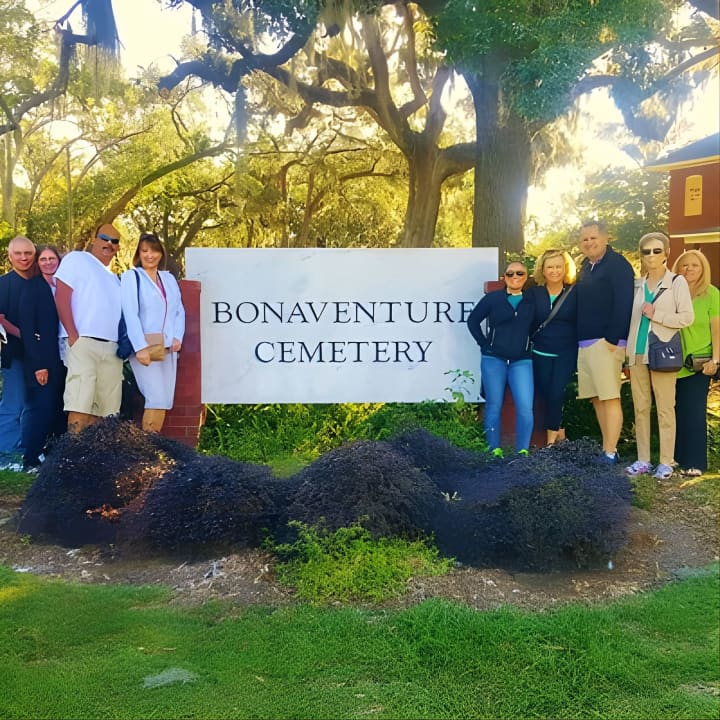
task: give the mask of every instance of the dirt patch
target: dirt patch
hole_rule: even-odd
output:
[[[549,608],[574,601],[594,602],[630,595],[687,575],[718,559],[720,548],[717,513],[713,508],[700,506],[686,499],[681,477],[674,477],[659,487],[659,496],[652,512],[633,508],[629,520],[629,543],[612,559],[612,566],[592,570],[539,573],[510,572],[499,569],[480,569],[460,566],[444,577],[412,579],[405,597],[388,605],[401,608],[437,596],[481,609],[491,609],[506,605],[535,610]],[[111,546],[91,546],[70,550],[53,545],[36,544],[13,532],[13,518],[21,503],[21,497],[0,499],[0,563],[16,570],[83,583],[149,585],[168,586],[173,592],[173,604],[197,605],[212,599],[222,599],[239,605],[262,604],[278,605],[295,602],[292,592],[276,583],[270,554],[257,550],[242,550],[211,558],[195,559],[179,556],[137,557]]]

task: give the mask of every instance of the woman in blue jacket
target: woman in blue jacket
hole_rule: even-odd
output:
[[[491,453],[498,457],[504,456],[500,444],[500,420],[505,388],[509,385],[516,411],[516,448],[519,454],[527,454],[533,427],[533,373],[529,339],[529,333],[534,317],[534,309],[530,296],[522,291],[527,279],[527,269],[521,262],[511,262],[504,273],[506,288],[488,293],[476,304],[467,321],[468,329],[480,347],[482,352],[481,363],[482,392],[485,399],[484,428]],[[482,327],[483,322],[487,321],[485,331]]]
[[[539,402],[538,418],[542,420],[542,427],[546,432],[547,445],[566,438],[562,423],[563,406],[566,388],[577,368],[577,301],[573,286],[576,274],[575,264],[567,252],[561,249],[550,249],[545,251],[537,261],[534,276],[537,285],[530,290],[535,308],[535,328],[531,337],[533,346],[532,356],[536,397]]]
[[[165,248],[157,236],[151,233],[142,233],[133,258],[133,268],[125,272],[121,277],[122,308],[129,338],[135,352],[129,359],[139,389],[145,399],[145,408],[142,421],[143,430],[159,432],[164,422],[166,411],[172,408],[175,390],[177,359],[181,347],[185,329],[185,315],[178,284],[170,272],[163,270],[166,260]],[[161,357],[156,360],[151,357],[151,344],[162,345]]]

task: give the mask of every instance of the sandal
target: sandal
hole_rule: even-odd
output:
[[[689,468],[681,470],[681,474],[686,477],[700,477],[704,474],[700,469],[694,468]]]

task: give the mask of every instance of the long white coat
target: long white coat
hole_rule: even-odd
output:
[[[159,287],[142,268],[132,268],[121,275],[121,287],[122,307],[129,338],[135,352],[146,347],[145,333],[163,333],[165,348],[171,348],[175,338],[182,343],[185,330],[185,313],[178,284],[169,271],[159,271],[165,292],[165,298]],[[176,377],[177,353],[169,351],[162,362],[153,362],[144,367],[132,354],[130,361],[138,386],[145,399],[145,407],[149,409],[172,409]]]

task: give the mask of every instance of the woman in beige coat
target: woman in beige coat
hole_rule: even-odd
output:
[[[624,471],[629,475],[634,476],[652,472],[650,452],[650,431],[652,399],[654,395],[658,419],[660,446],[659,461],[653,476],[658,479],[668,479],[672,476],[676,428],[675,411],[675,394],[676,372],[661,372],[650,370],[648,364],[648,335],[651,330],[661,341],[668,341],[678,329],[691,325],[694,318],[692,300],[687,282],[683,276],[674,274],[667,269],[669,239],[664,233],[654,232],[645,235],[638,241],[643,274],[636,285],[627,349],[627,355],[634,408],[638,459]]]

